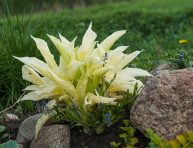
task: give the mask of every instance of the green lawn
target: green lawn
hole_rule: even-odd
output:
[[[71,40],[74,36],[78,36],[77,45],[81,42],[82,37],[90,22],[92,21],[93,25],[93,30],[97,32],[99,41],[101,41],[108,35],[117,30],[127,29],[127,34],[118,41],[116,45],[129,45],[130,47],[126,52],[131,52],[135,50],[144,50],[131,66],[137,66],[149,70],[153,69],[158,64],[168,61],[167,53],[173,54],[180,49],[189,49],[193,47],[193,1],[187,0],[133,0],[128,2],[104,5],[87,8],[79,8],[72,10],[67,9],[59,13],[49,12],[37,13],[32,15],[4,17],[0,18],[0,79],[0,110],[14,103],[16,99],[20,96],[22,90],[27,83],[22,80],[21,73],[21,63],[14,59],[13,59],[12,55],[19,56],[35,56],[42,58],[37,50],[33,41],[30,37],[31,35],[42,38],[49,42],[50,49],[57,57],[57,53],[53,46],[48,39],[47,34],[51,34],[57,36],[59,32]],[[182,45],[177,42],[181,39],[186,39],[189,41],[187,45]]]

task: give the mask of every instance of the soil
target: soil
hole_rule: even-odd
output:
[[[110,144],[112,142],[118,142],[122,143],[124,142],[120,140],[119,135],[122,132],[119,127],[122,124],[118,123],[108,129],[107,130],[107,131],[102,134],[98,135],[94,134],[92,135],[84,134],[82,130],[79,128],[74,128],[71,132],[71,148],[112,148]],[[146,148],[149,141],[143,134],[138,131],[136,131],[136,136],[139,140],[139,143],[137,144],[137,148]]]

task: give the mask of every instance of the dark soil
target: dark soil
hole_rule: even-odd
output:
[[[120,127],[120,123],[118,123],[108,129],[107,130],[107,131],[100,135],[93,134],[93,135],[84,134],[82,130],[79,128],[74,128],[71,132],[71,148],[112,148],[110,144],[112,142],[118,142],[123,143],[119,137],[119,134],[122,132],[119,127]],[[136,131],[136,136],[139,140],[139,142],[137,146],[137,148],[146,148],[147,145],[149,141],[143,134],[138,131]]]

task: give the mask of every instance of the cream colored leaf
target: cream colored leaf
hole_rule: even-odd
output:
[[[113,50],[108,51],[109,56],[116,55],[118,53],[122,53],[130,46],[120,46],[118,47]]]
[[[93,76],[102,76],[109,71],[113,69],[113,67],[109,65],[110,66],[106,66],[98,69],[93,72]]]
[[[56,99],[52,99],[54,100],[50,100],[46,105],[46,106],[48,110],[52,110],[57,104],[57,103]]]
[[[128,68],[128,67],[122,70],[122,71],[126,73],[132,77],[133,77],[144,76],[142,77],[147,76],[152,76],[150,73],[145,70],[136,68]]]
[[[61,74],[62,73],[66,73],[67,71],[67,65],[64,61],[62,57],[60,56],[59,69]]]
[[[46,62],[49,66],[51,68],[53,68],[58,67],[54,59],[54,57],[51,53],[46,42],[44,40],[37,38],[36,38],[32,36],[32,37],[35,42],[37,47],[41,53],[44,58]]]
[[[126,56],[117,64],[117,69],[120,70],[122,69],[134,59],[135,59],[135,56],[136,58],[141,51],[136,51],[128,55],[124,55]]]
[[[122,81],[118,82],[118,81],[112,83],[108,89],[110,92],[125,92],[130,91],[128,92],[132,94],[134,91],[135,86],[137,83],[138,89],[138,90],[141,89],[142,85],[143,87],[143,83],[141,81],[137,80],[132,80],[134,81],[128,81],[124,82]]]
[[[48,69],[48,65],[42,61],[36,58],[32,57],[24,57],[18,58],[20,57],[13,57],[15,58],[22,62],[36,71],[42,75],[45,76],[49,77],[47,70]]]
[[[92,24],[91,22],[83,37],[82,44],[79,49],[80,51],[85,50],[83,51],[88,51],[93,44],[93,43],[95,40],[97,36],[96,34],[92,29]]]
[[[56,87],[55,85],[45,85],[45,86],[38,90],[34,91],[35,94],[38,95],[51,94]]]
[[[46,113],[48,114],[43,114],[41,118],[39,119],[38,120],[35,127],[35,138],[37,138],[39,132],[43,126],[50,118],[56,114],[56,113],[53,109],[53,112],[52,109],[55,108],[53,107],[57,105],[57,101],[55,100],[50,100],[46,105],[46,106],[49,112],[50,111],[52,112]]]
[[[71,82],[66,80],[63,80],[60,78],[53,72],[49,69],[48,68],[48,72],[50,75],[50,79],[54,81],[55,83],[59,85],[59,87],[63,88],[64,90],[65,91],[71,95],[73,95],[71,96],[77,98],[77,96],[75,88]]]
[[[28,81],[34,84],[39,85],[43,85],[44,83],[42,79],[37,72],[36,72],[31,68],[26,65],[22,66],[22,75],[23,79]]]
[[[35,137],[36,139],[40,131],[43,126],[50,118],[56,114],[55,110],[54,112],[53,110],[52,112],[47,114],[43,114],[41,118],[39,119],[38,120],[35,127]]]
[[[118,102],[115,102],[116,98],[111,98],[100,96],[95,95],[92,93],[88,93],[86,96],[85,101],[86,106],[87,104],[92,105],[97,104],[95,103],[99,103],[110,104],[114,105]]]
[[[23,101],[27,100],[38,101],[43,99],[44,98],[40,98],[42,97],[38,95],[33,92],[31,92],[25,95],[19,100],[17,101]]]
[[[64,48],[66,48],[66,49],[68,52],[72,61],[72,58],[74,61],[75,57],[75,51],[74,47],[75,43],[77,37],[74,38],[71,42],[66,39],[65,37],[60,34],[59,35],[60,39],[63,44]]]
[[[65,47],[63,43],[58,39],[55,37],[51,35],[48,35],[48,36],[55,46],[61,55],[63,59],[64,62],[68,64],[70,60],[69,54],[68,53],[68,49],[67,48],[69,47]]]
[[[41,89],[41,87],[36,85],[31,85],[27,86],[24,90],[35,91]]]
[[[126,33],[126,30],[121,30],[123,31],[118,31],[113,33],[109,36],[100,44],[103,48],[103,49],[107,51],[110,50],[110,49],[115,42],[123,35]]]
[[[70,45],[70,41],[68,41],[65,37],[60,34],[59,35],[61,42],[62,42],[67,45],[69,46]]]
[[[68,68],[67,66],[68,70],[67,74],[69,79],[69,80],[73,81],[77,73],[77,72],[79,69],[84,63],[76,60],[73,60],[73,62],[72,60],[70,64],[69,62]]]
[[[82,43],[78,50],[78,56],[80,60],[82,60],[86,58],[91,51],[89,50],[93,49],[96,43],[95,40],[97,36],[96,34],[92,29],[92,22],[89,26],[89,27],[83,37]]]

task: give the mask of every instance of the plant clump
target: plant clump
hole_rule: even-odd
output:
[[[45,61],[45,62],[33,57],[14,57],[25,64],[22,68],[22,78],[32,83],[32,85],[27,86],[24,91],[31,91],[25,95],[18,101],[31,100],[36,101],[47,100],[47,104],[45,107],[45,111],[42,117],[38,121],[36,127],[36,136],[43,125],[49,118],[56,115],[60,115],[65,120],[77,125],[83,126],[85,132],[90,132],[94,130],[98,133],[103,132],[105,128],[117,121],[123,115],[119,112],[132,100],[131,98],[136,96],[143,85],[141,81],[136,78],[142,76],[152,76],[146,71],[141,69],[125,67],[142,51],[136,51],[129,54],[123,53],[129,46],[120,46],[112,50],[110,50],[113,45],[120,37],[127,32],[124,30],[115,32],[109,36],[102,42],[95,41],[97,34],[92,29],[92,25],[91,23],[83,37],[82,44],[79,46],[75,46],[75,40],[69,41],[59,33],[59,39],[51,35],[48,35],[58,51],[60,55],[59,61],[55,61],[54,57],[51,53],[46,42],[41,39],[33,37],[38,49],[41,53]]]

